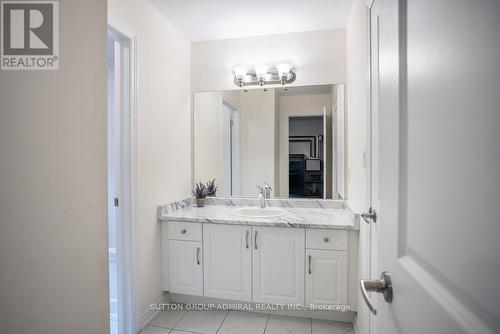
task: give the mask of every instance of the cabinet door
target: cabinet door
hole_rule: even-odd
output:
[[[312,250],[306,250],[306,294],[307,304],[347,304],[347,251]]]
[[[200,242],[169,240],[169,261],[170,292],[202,296],[203,294],[203,264],[202,243]]]
[[[305,244],[305,233],[303,229],[266,227],[253,227],[253,233],[252,237],[253,245],[253,301],[264,303],[279,303],[304,304],[304,266]]]
[[[226,225],[204,224],[203,228],[204,250],[204,295],[210,297],[239,300],[244,301],[251,301],[251,226],[246,226]]]

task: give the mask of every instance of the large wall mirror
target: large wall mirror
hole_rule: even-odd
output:
[[[269,184],[272,188],[271,197],[292,198],[309,198],[346,199],[346,143],[347,135],[344,85],[340,84],[314,86],[290,87],[286,91],[280,88],[264,90],[260,89],[211,92],[198,92],[194,94],[193,116],[194,182],[204,182],[215,179],[218,187],[217,196],[232,197],[255,197],[257,193],[257,185]]]

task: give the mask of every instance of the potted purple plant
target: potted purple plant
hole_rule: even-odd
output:
[[[215,184],[215,179],[216,181],[215,177],[212,181],[207,182],[206,186],[207,190],[207,196],[210,197],[215,197],[216,195],[217,187]]]
[[[197,205],[199,207],[204,207],[205,205],[205,203],[206,197],[208,193],[206,185],[201,182],[197,183],[195,188],[192,192],[196,199]]]

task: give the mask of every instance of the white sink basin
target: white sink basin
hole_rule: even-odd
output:
[[[287,211],[281,208],[273,207],[262,208],[258,207],[243,207],[232,210],[231,213],[236,216],[250,218],[270,218],[279,217],[287,214]]]

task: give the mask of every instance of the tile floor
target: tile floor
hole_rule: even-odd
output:
[[[199,334],[316,334],[354,334],[352,324],[348,323],[309,319],[256,313],[237,311],[164,311],[159,313],[141,333],[144,334],[188,334],[192,333]]]

